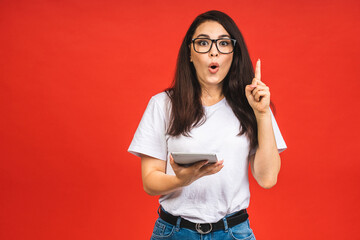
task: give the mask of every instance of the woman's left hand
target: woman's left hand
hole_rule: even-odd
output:
[[[257,116],[269,113],[270,98],[270,94],[269,87],[268,87],[262,82],[261,81],[261,72],[260,68],[261,66],[260,59],[259,59],[256,64],[255,72],[255,76],[253,79],[252,84],[246,86],[245,91],[245,92],[247,99],[255,114],[255,116]]]

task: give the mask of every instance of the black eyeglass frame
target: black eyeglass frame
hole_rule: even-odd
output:
[[[223,54],[230,54],[234,52],[236,41],[235,39],[223,38],[216,39],[204,38],[195,38],[190,41],[192,42],[194,51],[198,53],[207,53],[211,51],[214,41],[215,43],[216,49],[219,50],[217,51]],[[198,52],[195,48],[195,47],[194,41],[196,40],[199,39],[210,40],[211,42],[211,44],[208,51],[206,52]],[[225,52],[220,51],[217,45],[217,41],[220,40],[231,40],[233,43],[233,49],[232,51],[228,53],[223,53]]]

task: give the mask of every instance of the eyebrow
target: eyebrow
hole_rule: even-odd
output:
[[[206,34],[200,34],[195,38],[203,37],[210,38],[210,36]],[[227,37],[230,38],[230,36],[226,34],[222,34],[224,35],[219,35],[219,38]]]

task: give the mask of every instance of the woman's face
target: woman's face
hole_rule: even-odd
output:
[[[233,53],[227,54],[220,53],[213,42],[211,49],[208,53],[199,53],[195,51],[192,43],[190,47],[191,51],[190,61],[192,61],[196,70],[196,74],[199,82],[202,87],[210,87],[216,85],[221,85],[223,80],[227,74],[230,68],[232,61],[233,57]],[[192,38],[208,38],[213,39],[226,38],[231,39],[230,34],[226,31],[222,25],[215,21],[206,21],[198,26]]]

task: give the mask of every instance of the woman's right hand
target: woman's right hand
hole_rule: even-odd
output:
[[[174,171],[179,182],[180,186],[187,186],[189,185],[196,180],[204,176],[214,174],[220,171],[223,167],[223,160],[216,162],[218,163],[211,164],[207,164],[208,162],[207,160],[201,161],[187,167],[184,167],[176,163],[175,162],[172,156],[170,154],[170,163]]]

